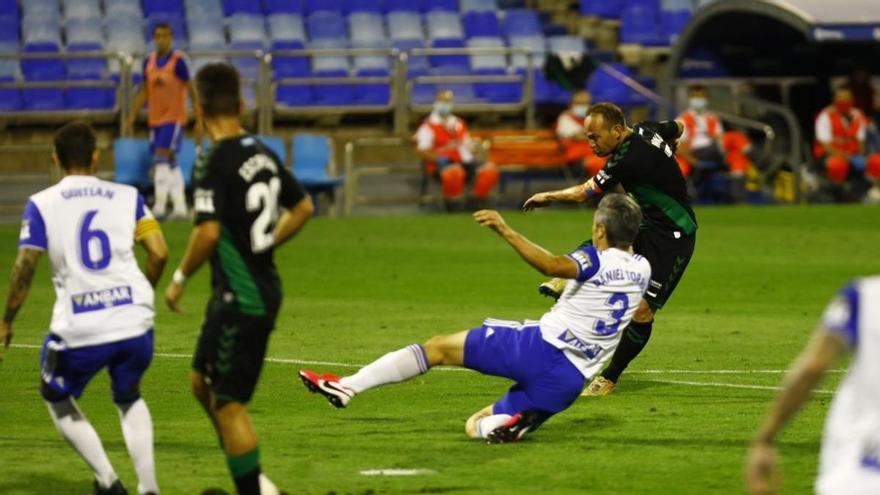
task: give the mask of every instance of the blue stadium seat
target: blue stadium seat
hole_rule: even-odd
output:
[[[330,190],[343,184],[345,180],[335,177],[330,177],[327,173],[332,154],[332,144],[328,136],[301,133],[296,133],[293,138],[292,147],[292,172],[305,189],[312,193],[326,190]]]
[[[428,12],[441,11],[458,13],[459,9],[458,2],[457,0],[423,0],[422,6],[423,12]]]
[[[18,19],[10,17],[0,17],[0,43],[14,43],[18,45],[20,37],[20,22]]]
[[[422,26],[420,14],[409,12],[396,11],[390,13],[386,16],[386,20],[388,28],[389,36],[392,40],[423,40],[425,36]]]
[[[511,103],[518,102],[522,96],[522,88],[521,83],[507,82],[474,83],[477,97],[491,103]],[[508,75],[506,55],[501,54],[470,55],[470,68],[473,73],[483,75]],[[480,37],[469,39],[466,45],[470,48],[488,47],[501,48],[505,46],[501,38],[493,37]]]
[[[419,75],[424,75],[428,73],[430,69],[427,57],[423,56],[409,56],[407,64],[407,70],[409,78]],[[401,39],[401,40],[392,40],[392,47],[398,50],[403,51],[420,48],[424,48],[424,44],[422,40],[418,39]]]
[[[304,42],[306,38],[305,28],[302,17],[298,14],[283,13],[269,15],[267,18],[268,24],[269,39],[273,41],[297,41]]]
[[[304,0],[262,0],[264,12],[268,15],[285,13],[283,14],[302,14],[304,11]]]
[[[101,8],[98,0],[64,0],[64,16],[67,21],[74,19],[80,19],[99,18],[101,14]]]
[[[97,87],[91,88],[85,87],[83,88],[69,88],[66,90],[67,108],[73,110],[110,110],[114,108],[116,92],[113,87]]]
[[[534,35],[532,36],[513,36],[509,38],[509,45],[513,48],[524,48],[530,50],[532,54],[532,68],[539,68],[543,67],[546,57],[546,41],[542,35]],[[511,60],[511,65],[515,68],[520,69],[528,67],[528,56],[521,54],[513,54]]]
[[[684,30],[693,15],[689,10],[680,10],[670,11],[662,10],[660,13],[660,28],[661,36],[666,43],[673,44],[677,38]]]
[[[243,79],[257,80],[259,78],[260,64],[260,60],[255,56],[244,56],[240,57],[230,57],[230,63],[236,67]],[[230,50],[242,50],[255,52],[264,48],[263,41],[236,41],[229,44]]]
[[[628,6],[621,12],[620,41],[623,43],[631,43],[654,46],[664,44],[669,40],[664,40],[659,29],[659,9],[654,9],[642,6]]]
[[[100,79],[108,77],[108,70],[105,58],[71,58],[66,60],[67,64],[67,74],[70,79]],[[99,52],[103,51],[103,47],[101,43],[77,43],[73,44],[69,44],[67,48],[68,52]]]
[[[259,1],[249,0],[223,0],[223,5],[224,11],[227,17],[238,14],[253,15],[263,16],[262,6]]]
[[[23,106],[20,90],[15,88],[0,88],[0,111],[5,111],[9,112],[22,110]],[[15,82],[15,77],[0,75],[0,83],[10,83]]]
[[[8,82],[8,78],[14,80],[22,78],[21,68],[18,60],[10,59],[0,59],[0,81]],[[15,41],[0,41],[0,53],[19,53],[19,46],[17,40]]]
[[[508,37],[517,36],[529,36],[542,35],[540,21],[537,15],[533,10],[526,9],[507,10],[504,20],[504,32]]]
[[[439,83],[434,85],[435,91],[448,90],[453,91],[456,102],[463,103],[472,103],[480,101],[476,94],[473,83]],[[430,74],[435,76],[456,75],[464,75],[468,73],[467,67],[463,69],[456,66],[446,66],[432,69]],[[432,93],[431,98],[435,96]]]
[[[19,9],[17,0],[0,0],[0,17],[20,20],[21,16],[21,13]]]
[[[220,0],[190,0],[185,3],[185,11],[187,19],[191,22],[197,20],[204,20],[209,19],[221,22],[224,16],[224,11],[223,6]]]
[[[683,11],[692,12],[694,8],[694,4],[693,0],[661,0],[661,9],[667,11]]]
[[[496,0],[460,0],[460,9],[462,13],[473,12],[495,12],[499,9]]]
[[[190,21],[189,28],[190,34],[189,38],[190,42],[190,48],[194,50],[205,50],[224,49],[226,44],[223,26],[210,19],[200,18],[195,18]]]
[[[625,0],[580,0],[580,6],[581,14],[585,16],[596,16],[609,19],[615,19],[619,18],[621,10],[625,3]]]
[[[413,84],[410,99],[413,104],[422,105],[429,105],[434,101],[436,94],[436,86],[432,84]]]
[[[379,14],[383,12],[383,6],[381,1],[377,0],[343,0],[343,11],[348,14],[360,12],[369,12]]]
[[[149,172],[151,164],[151,156],[149,150],[149,143],[146,139],[132,138],[119,138],[114,141],[113,147],[114,161],[114,182],[131,185],[140,188],[148,187],[151,183]]]
[[[373,71],[378,70],[388,72],[391,70],[391,60],[389,56],[385,55],[362,55],[353,57],[353,67],[355,71]],[[351,48],[360,49],[388,49],[387,41],[382,40],[354,40],[350,43]]]
[[[412,12],[416,13],[421,12],[421,0],[384,0],[383,10],[385,13],[398,12]]]
[[[314,97],[310,85],[287,85],[279,84],[276,89],[276,101],[284,106],[295,107],[308,106],[313,103]]]
[[[431,67],[435,68],[446,67],[455,67],[461,69],[466,72],[469,65],[468,55],[463,54],[455,54],[433,55],[429,57]],[[430,46],[433,48],[462,48],[465,46],[463,41],[459,39],[438,39],[432,41]]]
[[[304,10],[307,15],[310,15],[317,12],[331,12],[342,15],[343,9],[342,0],[305,0],[305,5]]]
[[[236,14],[227,18],[230,43],[265,43],[266,36],[264,19],[262,15],[242,14]]]
[[[386,105],[390,102],[391,94],[390,84],[383,84],[357,84],[355,92],[355,99],[354,104],[359,105]],[[356,70],[355,75],[362,77],[385,77],[389,76],[389,71],[382,69],[364,69],[360,70]]]
[[[59,47],[61,46],[61,35],[60,22],[59,18],[41,18],[25,17],[22,21],[21,29],[23,37],[24,46],[38,44],[53,44]]]
[[[494,11],[490,12],[471,12],[465,13],[462,17],[462,21],[465,35],[469,38],[478,37],[501,37],[501,30],[497,16]]]
[[[318,12],[308,16],[306,22],[307,31],[310,39],[334,39],[345,40],[347,37],[345,22],[341,14],[334,12]]]
[[[60,2],[57,0],[28,0],[21,3],[22,9],[22,20],[29,18],[34,19],[51,19],[60,20],[61,15]]]
[[[55,111],[64,110],[66,106],[64,95],[64,90],[60,88],[32,88],[30,89],[22,89],[21,92],[24,109],[30,111]]]
[[[76,18],[67,20],[64,27],[67,46],[81,44],[103,44],[103,39],[100,19],[96,17],[90,18]]]
[[[348,84],[330,84],[326,85],[313,85],[312,91],[315,105],[331,105],[336,106],[350,104],[353,100],[353,88]],[[316,77],[346,77],[350,76],[350,70],[348,58],[343,56],[312,56],[312,74]],[[347,48],[347,43],[342,39],[313,39],[308,46],[313,49],[332,48]]]
[[[295,56],[277,55],[272,57],[272,63],[275,79],[301,77],[307,77],[310,73],[308,57],[302,56]],[[271,47],[272,51],[281,50],[297,50],[305,48],[303,42],[298,40],[280,40],[278,41],[273,41]]]
[[[65,66],[60,59],[23,59],[21,62],[21,68],[25,78],[29,80],[50,81],[63,80],[67,78]],[[45,44],[30,44],[25,46],[23,51],[26,53],[59,53],[59,47],[51,42]]]
[[[143,19],[143,12],[141,6],[140,0],[105,0],[104,4],[105,20],[117,17],[135,15]]]
[[[459,15],[457,13],[440,11],[426,13],[425,17],[428,35],[428,38],[433,40],[442,39],[463,39],[464,35]]]
[[[164,14],[181,16],[184,12],[182,0],[143,0],[143,8],[144,14],[148,17],[157,14]]]
[[[383,41],[387,38],[385,31],[383,19],[381,15],[377,13],[367,12],[357,12],[348,15],[348,25],[349,39],[357,41]]]
[[[630,89],[620,80],[614,77],[603,68],[601,67],[593,72],[587,84],[587,89],[590,93],[595,101],[608,101],[620,105],[624,105],[628,104]],[[611,64],[614,69],[628,76],[631,76],[631,70],[625,64]]]

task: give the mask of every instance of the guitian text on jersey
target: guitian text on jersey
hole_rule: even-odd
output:
[[[256,154],[246,161],[238,170],[239,175],[247,182],[251,182],[254,176],[258,174],[261,171],[268,170],[274,174],[272,175],[278,175],[277,166],[274,160],[263,154]]]
[[[603,271],[596,279],[591,281],[597,288],[611,282],[628,280],[637,284],[643,290],[645,290],[647,286],[647,281],[642,274],[634,271],[624,270],[620,268]]]
[[[131,304],[133,303],[132,291],[130,285],[77,294],[72,296],[72,305],[73,313],[76,314],[106,309],[112,307]]]
[[[80,198],[90,198],[97,197],[112,200],[114,196],[114,191],[97,186],[90,186],[86,187],[79,187],[62,190],[60,195],[66,200]]]

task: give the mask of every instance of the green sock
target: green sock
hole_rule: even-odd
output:
[[[260,495],[259,480],[260,470],[259,451],[258,447],[251,451],[240,455],[234,456],[227,455],[227,461],[230,472],[235,482],[238,494],[241,495]]]

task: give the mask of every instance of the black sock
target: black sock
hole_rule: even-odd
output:
[[[257,448],[243,455],[235,456],[227,456],[227,461],[239,495],[260,495],[259,477],[261,472],[259,461],[259,449]]]
[[[641,323],[633,321],[625,330],[620,342],[612,358],[610,363],[601,374],[605,378],[616,383],[620,376],[630,363],[642,350],[646,345],[651,335],[653,320],[651,322]]]

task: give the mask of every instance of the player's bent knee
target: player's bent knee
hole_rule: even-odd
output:
[[[423,345],[428,361],[431,366],[444,363],[445,358],[444,341],[444,336],[434,336],[424,343]]]
[[[43,399],[47,402],[54,403],[64,401],[71,397],[69,393],[63,393],[56,390],[51,387],[47,384],[41,380],[40,385],[40,394]]]
[[[113,402],[118,405],[127,405],[132,403],[136,401],[141,398],[140,390],[137,384],[132,387],[126,390],[118,391],[113,389]]]

